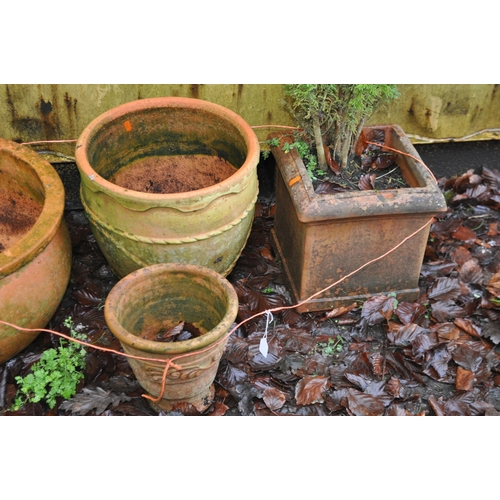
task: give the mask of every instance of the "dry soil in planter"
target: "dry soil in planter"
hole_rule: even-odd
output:
[[[12,245],[26,233],[36,221],[42,210],[42,205],[31,199],[24,196],[21,191],[4,190],[0,188],[0,252],[5,250]]]
[[[187,192],[211,186],[221,182],[235,173],[237,169],[224,159],[216,156],[204,155],[177,155],[175,156],[154,156],[142,158],[120,169],[110,180],[115,184],[125,188],[137,191],[165,194]]]

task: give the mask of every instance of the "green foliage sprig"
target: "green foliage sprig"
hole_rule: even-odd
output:
[[[11,410],[19,410],[26,402],[38,402],[44,400],[51,409],[55,407],[57,397],[68,399],[76,394],[76,388],[80,380],[84,378],[86,348],[78,343],[60,339],[60,346],[56,349],[52,348],[44,351],[39,361],[33,364],[30,373],[24,377],[18,376],[15,379],[19,387]],[[65,327],[69,328],[71,337],[81,340],[85,340],[86,336],[75,331],[72,318],[68,317],[64,322]]]
[[[349,153],[352,152],[366,120],[384,103],[400,95],[395,85],[385,84],[286,84],[284,90],[285,95],[289,98],[288,106],[311,145],[315,143],[319,166],[322,170],[327,171],[327,164],[324,149],[324,144],[333,150],[333,154],[339,156],[343,168],[346,164]]]
[[[309,176],[314,180],[325,176],[326,172],[320,168],[319,169],[317,158],[310,150],[309,146],[304,140],[297,139],[292,143],[285,142],[282,147],[282,150],[286,153],[288,153],[295,148],[303,161]],[[280,140],[276,137],[264,142],[269,146],[276,147],[280,146]],[[269,156],[270,152],[269,150],[262,151],[264,159],[265,159]]]
[[[343,349],[344,345],[344,340],[339,334],[335,339],[329,338],[327,342],[321,342],[317,343],[315,350],[320,353],[324,356],[330,356],[334,354],[340,353]]]

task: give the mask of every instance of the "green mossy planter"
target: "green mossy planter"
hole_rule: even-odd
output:
[[[247,240],[251,227],[258,190],[257,172],[260,150],[257,138],[250,126],[239,116],[224,107],[198,99],[167,97],[135,101],[115,108],[98,117],[81,134],[76,147],[76,160],[81,176],[81,199],[97,241],[115,274],[122,277],[135,270],[152,264],[174,262],[195,264],[212,269],[225,276],[232,270]],[[114,181],[123,169],[134,165],[171,160],[182,156],[189,156],[195,158],[217,158],[229,163],[234,173],[220,182],[187,192],[170,193],[146,192],[117,185]],[[204,174],[205,164],[200,161],[197,174]],[[164,167],[165,176],[170,172],[169,167]],[[154,191],[154,183],[150,178],[150,185]]]
[[[201,412],[212,403],[214,392],[213,383],[227,340],[226,336],[236,318],[238,307],[238,300],[235,290],[227,280],[213,270],[195,265],[174,263],[153,265],[134,271],[118,282],[107,297],[104,310],[106,322],[111,331],[118,339],[127,354],[151,359],[141,360],[127,358],[139,383],[151,395],[156,398],[160,395],[165,364],[154,359],[173,360],[179,368],[171,367],[167,374],[165,390],[161,400],[153,405],[156,409],[170,411],[176,403],[191,403]],[[183,321],[192,324],[205,334],[189,340],[173,342],[159,342],[142,338],[145,332],[161,328],[166,323],[174,325]]]
[[[71,267],[71,244],[66,224],[63,218],[65,197],[63,185],[57,173],[51,165],[30,149],[10,141],[0,139],[0,320],[25,328],[36,329],[45,327],[58,307],[68,284]],[[37,336],[39,332],[24,332],[0,323],[0,363],[4,363],[27,347]]]

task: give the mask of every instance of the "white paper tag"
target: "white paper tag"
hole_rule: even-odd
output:
[[[268,338],[264,337],[260,340],[259,349],[261,353],[264,357],[267,357],[268,351],[268,346],[267,339]]]
[[[259,349],[261,353],[264,357],[267,357],[268,351],[268,345],[267,341],[268,331],[269,324],[273,321],[273,317],[272,313],[268,310],[266,312],[265,310],[266,316],[266,325],[264,334],[262,339],[260,340]]]

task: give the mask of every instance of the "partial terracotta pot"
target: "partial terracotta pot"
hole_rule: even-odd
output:
[[[158,263],[178,262],[195,264],[210,268],[225,276],[232,270],[247,240],[251,228],[258,189],[257,172],[260,150],[257,137],[251,128],[240,116],[221,106],[200,99],[167,97],[140,100],[119,106],[101,115],[86,127],[76,145],[76,160],[81,176],[81,199],[97,241],[115,274],[120,278],[139,268]],[[180,192],[175,190],[175,185],[182,185],[181,189],[202,188]]]
[[[373,190],[342,192],[330,194],[316,194],[304,165],[295,150],[285,154],[279,146],[271,148],[277,164],[275,225],[272,234],[274,247],[279,255],[295,302],[302,302],[374,259],[380,257],[431,220],[434,214],[447,210],[445,200],[432,175],[420,161],[419,155],[401,128],[394,126],[365,127],[357,145],[358,155],[365,149],[367,133],[378,128],[385,132],[385,145],[412,156],[397,153],[396,160],[406,181],[412,187],[393,190],[377,191]],[[414,301],[419,295],[418,283],[429,231],[430,225],[412,237],[396,250],[297,308],[299,312],[324,310],[365,300],[374,295],[395,292],[400,300]],[[282,138],[282,142],[293,142],[293,138]]]
[[[195,265],[174,263],[153,265],[132,272],[116,284],[107,297],[104,311],[107,325],[120,342],[125,353],[135,356],[150,358],[152,361],[127,358],[139,383],[151,395],[156,398],[160,395],[165,364],[152,359],[173,360],[178,367],[170,367],[167,374],[165,390],[160,402],[152,403],[153,408],[170,411],[176,403],[188,402],[202,412],[213,402],[214,390],[213,383],[227,340],[226,336],[236,317],[238,309],[238,300],[235,290],[227,280],[213,270]],[[192,325],[204,334],[190,340],[171,342],[162,342],[144,339],[165,331],[182,322]]]
[[[26,328],[45,328],[61,301],[68,284],[71,267],[71,245],[68,231],[64,219],[64,188],[59,176],[52,166],[28,148],[7,140],[0,139],[0,320]],[[28,346],[36,337],[38,333],[20,331],[0,323],[0,363],[4,363]]]

